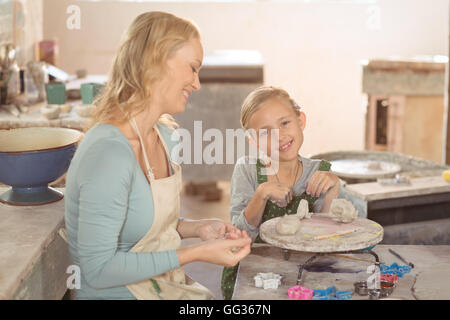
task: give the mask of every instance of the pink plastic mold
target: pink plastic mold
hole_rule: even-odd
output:
[[[311,300],[313,296],[314,291],[313,290],[306,287],[299,286],[295,286],[288,289],[288,296],[290,299],[301,300]]]

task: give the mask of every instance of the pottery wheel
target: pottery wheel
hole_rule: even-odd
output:
[[[345,160],[337,160],[331,161],[331,171],[337,175],[342,178],[367,179],[372,179],[381,178],[385,177],[392,176],[397,173],[401,170],[401,166],[395,163],[383,161],[371,160],[343,159]]]
[[[363,249],[375,245],[381,241],[384,233],[382,226],[375,222],[370,220],[358,217],[352,223],[341,223],[333,221],[328,214],[313,214],[312,218],[301,220],[301,224],[299,229],[295,235],[281,235],[276,230],[276,226],[281,217],[271,219],[263,223],[260,227],[260,236],[262,240],[274,246],[297,251],[308,252],[323,253],[353,251]],[[315,237],[325,235],[344,232],[349,230],[357,230],[348,234],[318,240],[314,240]]]

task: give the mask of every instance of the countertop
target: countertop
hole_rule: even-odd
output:
[[[55,283],[52,279],[56,277],[60,279],[64,274],[69,263],[69,258],[67,245],[58,234],[58,230],[64,226],[64,199],[54,203],[40,206],[12,206],[0,203],[0,299],[24,299],[28,298],[35,299],[46,299],[61,298],[65,291],[65,281],[57,280]],[[5,192],[8,188],[1,185],[0,193]],[[37,276],[32,276],[34,269],[38,269]],[[32,283],[26,283],[31,275]],[[54,285],[58,288],[50,287]]]
[[[252,248],[252,252],[244,259],[240,263],[233,299],[238,300],[288,300],[287,290],[291,287],[295,286],[298,274],[298,265],[303,263],[314,254],[298,252],[292,252],[288,261],[284,260],[282,249],[265,244],[255,244]],[[450,246],[390,245],[378,245],[372,250],[378,254],[381,262],[390,265],[394,262],[404,266],[404,264],[387,251],[391,248],[415,265],[411,272],[400,278],[398,284],[393,293],[389,298],[411,300],[416,299],[415,293],[412,289],[415,284],[417,275],[428,270],[436,265],[450,265]],[[372,263],[339,258],[329,254],[320,257],[312,263],[313,268],[308,271],[304,270],[302,274],[302,285],[312,289],[325,289],[331,286],[336,286],[337,290],[353,290],[353,282],[365,280],[371,275],[366,270]],[[253,277],[259,272],[272,272],[281,274],[285,277],[279,289],[265,289],[255,287]],[[450,286],[450,277],[438,279],[439,288],[444,288]],[[370,254],[354,254],[353,257],[374,260]],[[367,300],[369,296],[360,296],[353,292],[352,300]],[[416,291],[422,289],[415,287]]]

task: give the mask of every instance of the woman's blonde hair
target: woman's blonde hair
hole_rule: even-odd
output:
[[[135,19],[124,36],[112,66],[107,83],[103,91],[94,102],[96,106],[91,126],[98,122],[109,122],[114,121],[123,122],[129,119],[133,111],[146,108],[146,104],[153,93],[152,85],[166,73],[166,62],[169,57],[186,42],[194,38],[200,39],[199,29],[192,22],[169,13],[161,12],[148,12],[140,15]],[[175,121],[169,114],[165,114],[158,120],[172,128],[178,127]]]
[[[241,126],[245,129],[249,129],[248,127],[249,121],[251,117],[264,103],[270,99],[275,98],[281,99],[287,102],[293,109],[296,114],[300,116],[300,108],[294,100],[290,96],[287,91],[279,87],[271,86],[261,86],[253,91],[247,96],[242,105],[241,112],[241,119],[240,117]]]

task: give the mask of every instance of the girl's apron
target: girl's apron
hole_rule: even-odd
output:
[[[147,176],[150,182],[154,205],[154,218],[151,227],[143,238],[138,241],[129,252],[151,252],[164,251],[178,249],[181,243],[181,239],[176,229],[178,224],[180,205],[180,195],[182,187],[181,168],[177,163],[171,161],[168,149],[156,125],[154,127],[164,147],[168,160],[168,164],[171,163],[174,173],[166,178],[156,179],[149,164],[143,141],[138,128],[133,118],[130,122],[139,137],[147,171]],[[127,287],[136,298],[140,300],[155,300],[159,299],[170,300],[186,300],[215,299],[211,291],[188,277],[181,267],[142,281],[127,285]]]
[[[296,214],[300,200],[305,199],[308,201],[309,207],[309,212],[313,211],[314,202],[319,198],[310,196],[304,192],[303,194],[294,196],[291,202],[285,207],[280,207],[270,201],[267,202],[264,212],[263,212],[261,224],[273,218],[283,216],[286,214]],[[231,300],[234,290],[237,273],[239,264],[233,267],[224,267],[222,275],[222,295],[225,300]],[[266,167],[263,162],[258,159],[256,166],[257,172],[257,181],[259,185],[267,181],[267,175],[263,174],[263,168]],[[329,171],[331,166],[329,162],[322,160],[317,171]],[[263,243],[263,242],[258,235],[254,242],[255,243]]]

